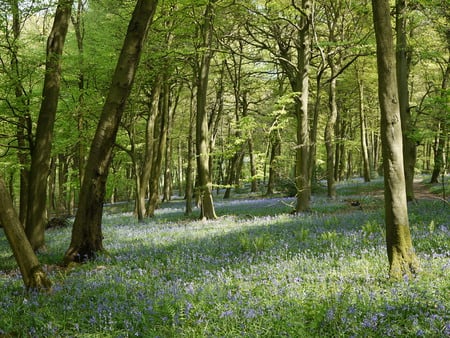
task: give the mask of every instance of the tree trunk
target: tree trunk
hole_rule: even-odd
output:
[[[84,173],[86,158],[86,147],[84,139],[85,127],[85,119],[84,114],[85,106],[84,99],[85,85],[84,62],[84,27],[83,18],[84,4],[83,0],[77,0],[77,9],[76,14],[71,16],[71,20],[73,25],[77,42],[79,63],[78,78],[78,88],[79,92],[78,95],[77,118],[78,140],[76,147],[76,157],[75,161],[78,169],[78,179],[81,187]]]
[[[328,198],[335,199],[336,197],[335,167],[335,160],[334,156],[335,146],[335,129],[338,113],[336,98],[336,84],[337,80],[336,73],[336,66],[333,60],[329,60],[329,64],[331,69],[331,78],[329,88],[329,114],[328,119],[325,130],[325,134],[324,139],[325,139],[326,155],[327,177],[327,190]],[[336,157],[337,161],[340,158]]]
[[[32,138],[31,134],[32,130],[32,125],[29,110],[29,103],[26,96],[21,79],[18,54],[18,41],[20,37],[20,13],[18,0],[14,0],[10,2],[13,22],[12,26],[14,42],[10,43],[11,61],[11,69],[14,79],[15,95],[21,108],[22,114],[18,118],[16,133],[18,150],[17,154],[20,167],[20,184],[19,207],[19,217],[21,224],[25,224],[26,220],[28,200],[28,193],[29,169],[30,162],[28,149],[32,147]]]
[[[310,167],[310,144],[308,108],[309,90],[309,67],[311,55],[310,44],[310,28],[312,5],[311,0],[302,0],[302,7],[304,11],[308,16],[302,15],[300,22],[301,29],[299,33],[298,52],[298,68],[299,72],[297,82],[298,80],[299,88],[295,90],[300,93],[295,99],[295,110],[297,121],[297,138],[296,161],[296,177],[297,195],[296,212],[307,211],[310,209],[311,186]]]
[[[208,82],[209,72],[212,55],[211,47],[212,43],[213,25],[213,5],[215,1],[210,0],[207,5],[204,16],[204,21],[202,27],[202,39],[203,49],[197,76],[197,101],[196,136],[197,162],[198,184],[199,194],[201,202],[201,218],[209,219],[213,219],[217,218],[215,211],[211,190],[211,184],[209,164],[209,138],[208,115],[206,109],[206,105]]]
[[[274,130],[275,135],[272,135],[270,145],[271,143],[269,162],[269,174],[266,195],[268,196],[273,195],[275,191],[275,186],[278,179],[279,173],[279,169],[277,163],[277,157],[281,155],[281,138],[278,131]]]
[[[34,250],[44,249],[45,245],[45,230],[47,214],[46,206],[47,182],[50,165],[50,159],[52,146],[53,130],[60,90],[61,70],[61,58],[66,35],[69,23],[73,0],[59,0],[54,19],[53,26],[47,41],[47,48],[46,67],[42,100],[37,125],[35,143],[32,149],[31,155],[31,164],[29,182],[28,205],[26,223],[25,227],[27,236]]]
[[[414,172],[417,154],[416,148],[416,144],[413,138],[413,129],[409,104],[409,93],[408,86],[409,76],[410,52],[408,48],[406,36],[407,36],[407,16],[408,14],[406,0],[396,0],[396,34],[397,38],[396,51],[396,65],[399,103],[403,140],[403,150],[404,170],[407,200],[411,201],[415,200],[414,191]]]
[[[146,217],[146,206],[145,204],[149,182],[152,170],[153,161],[154,137],[155,124],[159,113],[159,103],[161,92],[161,80],[159,76],[154,81],[150,95],[149,111],[147,116],[146,131],[144,153],[144,158],[139,179],[139,186],[137,190],[136,210],[138,220],[141,221]]]
[[[364,102],[364,86],[362,80],[357,79],[358,83],[359,95],[359,106],[360,128],[360,139],[362,159],[363,169],[363,176],[365,182],[370,182],[371,178],[371,173],[369,155],[368,151],[367,138],[365,111]]]
[[[164,78],[161,109],[159,125],[156,125],[154,134],[158,142],[156,143],[154,148],[152,168],[149,183],[149,199],[147,207],[147,217],[154,217],[154,213],[158,206],[160,201],[159,192],[159,183],[166,146],[168,129],[168,125],[170,117],[170,109],[169,104],[170,90],[167,78]]]
[[[128,96],[130,92],[150,23],[156,10],[157,0],[150,1],[138,0],[131,18],[123,45],[112,80],[111,86],[103,108],[88,158],[83,184],[81,188],[79,204],[73,227],[71,244],[65,254],[64,260],[66,264],[72,261],[82,261],[94,257],[97,252],[103,250],[103,239],[101,225],[103,207],[109,166],[110,166],[115,139]]]
[[[439,116],[437,120],[438,128],[438,135],[436,136],[436,140],[434,150],[434,165],[431,178],[430,183],[438,183],[438,180],[441,170],[443,170],[444,162],[444,150],[445,146],[448,136],[448,107],[443,104],[440,108]],[[448,86],[450,79],[450,55],[444,72],[441,87],[441,102],[448,102]],[[450,53],[450,30],[447,30],[446,34],[447,42],[447,48]]]
[[[13,252],[14,256],[22,274],[22,278],[26,288],[32,290],[51,289],[51,283],[47,276],[40,266],[38,259],[33,250],[27,238],[22,225],[14,208],[6,186],[2,178],[0,176],[0,224],[2,224],[6,236]]]
[[[403,165],[402,136],[400,112],[398,100],[398,92],[396,76],[395,53],[392,34],[392,28],[390,20],[390,11],[389,0],[372,0],[373,12],[373,17],[377,47],[378,87],[379,100],[381,115],[381,127],[382,147],[384,171],[386,239],[390,275],[394,280],[406,275],[409,276],[417,272],[418,262],[412,243],[409,226],[405,183]]]
[[[189,113],[188,142],[187,156],[187,165],[185,177],[186,177],[185,188],[186,203],[185,206],[185,215],[192,215],[192,202],[194,190],[193,180],[194,156],[194,125],[196,118],[194,111],[194,88],[191,88],[190,102]],[[194,82],[192,86],[195,86]]]

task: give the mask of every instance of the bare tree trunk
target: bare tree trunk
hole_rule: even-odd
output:
[[[446,112],[447,107],[444,106],[439,109],[441,109],[439,118],[438,119],[438,135],[436,136],[436,140],[434,148],[434,165],[431,178],[430,183],[438,183],[438,179],[441,172],[441,170],[445,170],[444,165],[444,155],[445,157],[444,151],[445,145],[448,140],[448,126],[449,122],[446,116],[448,116],[448,112]],[[443,76],[441,87],[441,94],[442,102],[446,102],[446,98],[450,79],[450,55],[445,70]],[[446,34],[447,42],[447,48],[450,53],[450,30],[447,30]]]
[[[51,282],[41,267],[37,257],[27,238],[21,223],[11,201],[7,188],[2,178],[0,176],[0,223],[3,227],[7,238],[21,272],[23,281],[27,289],[45,290],[51,288]]]
[[[310,144],[308,107],[309,91],[309,67],[311,55],[310,46],[310,31],[312,4],[311,0],[302,0],[302,6],[304,13],[301,18],[300,23],[301,28],[298,39],[298,68],[299,72],[297,81],[298,81],[300,96],[295,98],[296,107],[295,109],[297,121],[297,140],[296,163],[296,177],[297,195],[296,212],[306,211],[310,209],[311,187],[311,183],[310,170],[309,166],[311,161]]]
[[[359,106],[360,128],[360,138],[362,159],[363,169],[363,176],[365,182],[370,182],[371,178],[371,173],[369,155],[368,151],[367,138],[365,111],[364,102],[364,86],[362,81],[358,78],[359,100]],[[358,73],[357,76],[358,77]]]
[[[149,182],[152,170],[153,161],[154,139],[155,124],[159,113],[159,103],[161,91],[161,78],[158,76],[153,84],[150,96],[149,110],[147,118],[144,154],[144,158],[139,179],[139,186],[137,190],[136,211],[138,220],[141,221],[146,217],[146,206],[145,204]]]
[[[64,260],[66,264],[72,261],[82,261],[94,257],[96,253],[103,250],[103,239],[101,225],[102,215],[108,172],[112,157],[112,153],[118,129],[128,96],[131,90],[134,78],[148,30],[157,6],[157,1],[138,0],[131,18],[123,45],[112,80],[109,92],[105,103],[102,112],[92,144],[80,193],[79,205],[73,227],[71,244],[65,254]]]
[[[77,9],[75,15],[70,16],[73,25],[77,41],[79,69],[78,72],[78,87],[79,91],[78,95],[77,118],[78,140],[76,147],[75,163],[78,169],[78,176],[80,187],[84,176],[87,149],[84,140],[85,136],[85,119],[84,115],[85,105],[84,100],[85,84],[84,61],[84,25],[83,18],[84,4],[83,0],[77,0]]]
[[[398,98],[398,92],[396,74],[395,55],[390,18],[390,11],[389,0],[372,0],[374,25],[377,45],[378,88],[381,117],[381,126],[382,148],[384,169],[386,240],[389,263],[389,273],[392,278],[397,279],[405,275],[409,276],[417,272],[418,262],[412,243],[409,226],[403,162],[401,119]]]
[[[20,104],[22,113],[18,118],[16,133],[17,139],[18,151],[17,155],[20,166],[20,184],[19,207],[19,217],[21,224],[25,225],[28,206],[28,196],[29,168],[30,162],[28,149],[32,147],[32,127],[28,101],[26,95],[21,79],[18,54],[18,42],[20,35],[20,13],[18,0],[10,0],[13,23],[12,25],[14,42],[10,43],[11,59],[11,69],[14,79],[15,95]]]
[[[152,218],[160,202],[159,191],[159,181],[161,174],[162,165],[166,148],[168,125],[170,117],[170,109],[169,104],[170,90],[167,77],[163,81],[163,87],[161,111],[159,125],[155,126],[155,136],[158,141],[154,148],[152,169],[149,182],[149,200],[147,206],[147,216]]]
[[[212,57],[211,44],[212,46],[213,23],[213,5],[215,1],[210,0],[207,5],[204,16],[204,21],[202,27],[202,40],[204,51],[202,51],[201,60],[198,71],[197,84],[197,109],[196,132],[197,165],[199,194],[201,201],[201,218],[209,219],[213,219],[217,218],[215,211],[211,190],[211,182],[209,164],[210,151],[209,146],[209,138],[208,115],[206,109],[206,103],[210,62]]]
[[[326,154],[327,176],[327,186],[328,198],[335,199],[336,197],[335,166],[335,159],[334,155],[335,147],[335,129],[338,113],[336,98],[336,84],[337,80],[336,73],[336,66],[333,60],[330,57],[329,63],[331,70],[331,78],[329,88],[329,114],[328,119],[325,130],[325,138]],[[340,158],[336,157],[337,161]],[[338,165],[336,162],[336,166]]]
[[[396,51],[396,65],[398,88],[399,103],[403,138],[403,152],[404,168],[406,191],[407,200],[411,201],[415,200],[414,191],[414,173],[417,154],[416,145],[412,135],[413,131],[409,103],[409,93],[408,86],[409,76],[410,52],[408,48],[406,36],[407,34],[407,16],[408,14],[406,0],[396,0],[396,34],[397,38]]]
[[[185,206],[185,215],[191,215],[192,211],[193,187],[193,180],[194,156],[194,126],[196,119],[194,112],[194,88],[191,89],[190,106],[189,111],[190,115],[189,117],[188,140],[187,163],[186,173],[185,176],[186,177],[185,188],[186,203]]]
[[[47,41],[47,48],[46,67],[42,100],[37,125],[35,143],[32,149],[31,164],[29,182],[28,205],[25,230],[30,243],[34,250],[44,249],[45,245],[45,230],[47,214],[46,204],[47,198],[47,182],[50,165],[50,160],[52,145],[53,131],[60,90],[61,62],[61,58],[69,23],[73,0],[59,0],[54,19],[53,26]]]

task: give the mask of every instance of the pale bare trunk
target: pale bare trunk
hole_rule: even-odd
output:
[[[396,279],[416,273],[418,268],[418,261],[412,243],[409,226],[403,162],[401,119],[398,98],[398,92],[396,74],[395,55],[390,18],[390,11],[389,0],[372,0],[374,25],[377,45],[378,88],[381,117],[381,132],[384,169],[386,241],[389,264],[389,272],[391,277]]]

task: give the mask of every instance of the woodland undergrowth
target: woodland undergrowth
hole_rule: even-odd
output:
[[[155,217],[139,224],[130,212],[113,212],[111,208],[105,210],[103,224],[105,252],[94,261],[64,269],[58,266],[70,240],[70,228],[49,229],[47,233],[48,252],[38,256],[55,285],[50,293],[26,293],[4,234],[0,232],[0,336],[23,337],[332,337],[450,337],[450,215],[448,203],[438,199],[422,199],[408,206],[414,245],[421,262],[421,273],[414,279],[393,282],[388,279],[388,266],[384,237],[382,187],[380,181],[365,183],[355,181],[339,184],[337,200],[328,200],[320,190],[313,196],[311,212],[297,215],[289,214],[295,199],[280,196],[266,197],[242,193],[227,201],[214,195],[218,220],[202,221],[184,215],[184,201],[175,199],[162,205]]]

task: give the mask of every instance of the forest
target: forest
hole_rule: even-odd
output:
[[[84,337],[169,336],[314,336],[445,336],[450,335],[448,263],[450,255],[449,231],[450,5],[446,0],[263,0],[136,0],[9,0],[0,2],[0,236],[0,312],[0,337],[80,336]]]

